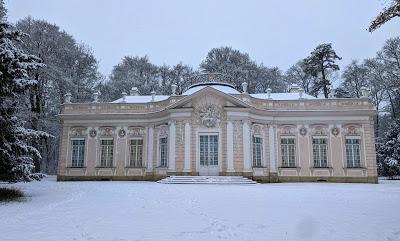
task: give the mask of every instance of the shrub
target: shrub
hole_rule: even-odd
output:
[[[18,201],[25,197],[25,194],[20,190],[15,188],[1,187],[0,188],[0,202],[5,202]]]

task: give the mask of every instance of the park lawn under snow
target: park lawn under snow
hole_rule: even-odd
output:
[[[99,241],[108,240],[122,241],[149,240],[159,241],[166,240],[176,241],[203,240],[270,240],[274,241],[285,240],[347,240],[396,241],[400,240],[400,181],[385,181],[380,184],[287,183],[277,184],[237,185],[172,185],[149,182],[56,182],[53,176],[41,182],[23,183],[13,184],[26,192],[30,197],[22,202],[0,204],[0,240],[36,241],[89,240]]]

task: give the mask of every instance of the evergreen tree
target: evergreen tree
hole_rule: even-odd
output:
[[[1,18],[4,22],[6,20],[7,10],[4,5],[4,0],[0,0],[0,20]]]
[[[331,81],[327,79],[330,72],[336,71],[340,69],[338,65],[334,62],[341,59],[336,53],[333,49],[331,43],[327,44],[320,44],[311,52],[310,56],[304,59],[305,69],[307,73],[316,78],[313,84],[312,92],[316,97],[322,88],[322,90],[325,97],[327,99],[330,92]]]
[[[30,129],[24,128],[24,124],[17,116],[19,108],[18,99],[24,97],[26,91],[35,86],[38,82],[29,78],[29,72],[33,71],[42,66],[39,58],[25,53],[15,45],[15,42],[19,42],[24,35],[23,33],[17,30],[13,26],[2,20],[0,22],[0,115],[0,180],[12,182],[38,180],[42,177],[42,175],[32,173],[34,167],[33,162],[33,157],[41,158],[38,150],[31,145],[32,141],[42,138],[50,137],[47,133]]]
[[[378,152],[379,170],[381,175],[387,176],[391,176],[400,175],[400,119],[397,119],[390,125],[383,139],[383,142],[379,145]]]

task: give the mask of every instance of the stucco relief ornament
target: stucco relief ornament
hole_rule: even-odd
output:
[[[252,128],[253,134],[260,135],[262,134],[262,128],[261,126],[256,124],[255,126],[254,124]]]
[[[332,135],[337,136],[339,135],[340,131],[338,127],[334,127],[334,129],[333,127],[331,131]]]
[[[139,127],[130,127],[129,130],[129,135],[135,137],[140,137],[144,135],[144,129]]]
[[[168,126],[163,126],[159,127],[159,135],[162,136],[167,136],[169,131],[168,130]]]
[[[125,137],[126,133],[125,129],[120,129],[118,133],[119,137],[121,138]]]
[[[114,129],[110,127],[103,127],[105,128],[101,128],[100,131],[101,136],[107,137],[111,137],[114,136]]]
[[[94,138],[95,136],[96,138],[97,133],[98,132],[94,129],[91,129],[89,132],[90,137]]]
[[[219,111],[215,105],[206,105],[199,110],[199,117],[202,124],[203,125],[209,128],[214,127],[218,124],[221,115]]]
[[[86,129],[82,127],[73,127],[75,128],[71,128],[70,133],[71,136],[83,136],[85,135],[85,131]]]
[[[307,129],[305,127],[301,127],[299,133],[303,136],[305,136],[307,133]]]
[[[346,128],[346,134],[349,135],[358,135],[360,131],[359,128],[358,128],[354,126],[350,126]]]

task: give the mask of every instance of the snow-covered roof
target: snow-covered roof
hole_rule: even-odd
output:
[[[190,87],[181,95],[186,96],[191,95],[207,87],[213,88],[226,94],[242,94],[235,89],[232,85],[224,83],[214,82],[216,83],[201,83],[195,84]],[[299,93],[271,93],[269,99],[267,93],[259,93],[257,94],[250,94],[252,97],[260,99],[285,100],[298,100],[300,96]],[[136,95],[131,95],[125,97],[125,103],[145,103],[152,102],[152,95],[142,95],[144,96]],[[154,100],[156,102],[166,100],[171,96],[163,95],[155,95]],[[316,97],[303,93],[302,98],[305,99],[316,99]],[[111,103],[123,103],[123,98],[119,98]]]
[[[299,98],[299,93],[271,93],[270,98],[270,99],[275,100],[298,100]],[[258,94],[250,94],[252,97],[260,99],[268,99],[268,95],[265,93],[260,93]],[[316,97],[303,93],[302,98],[305,99],[316,99]]]
[[[126,96],[126,100],[125,103],[147,103],[152,101],[152,96],[150,95],[146,95],[142,96]],[[155,95],[154,100],[155,101],[162,101],[167,99],[171,96],[163,95]],[[112,102],[113,103],[122,103],[123,101],[123,97]]]
[[[185,91],[182,95],[190,95],[206,87],[211,87],[217,90],[227,94],[241,94],[237,90],[232,87],[228,85],[222,84],[211,84],[207,83],[209,84],[203,85],[194,86]]]

